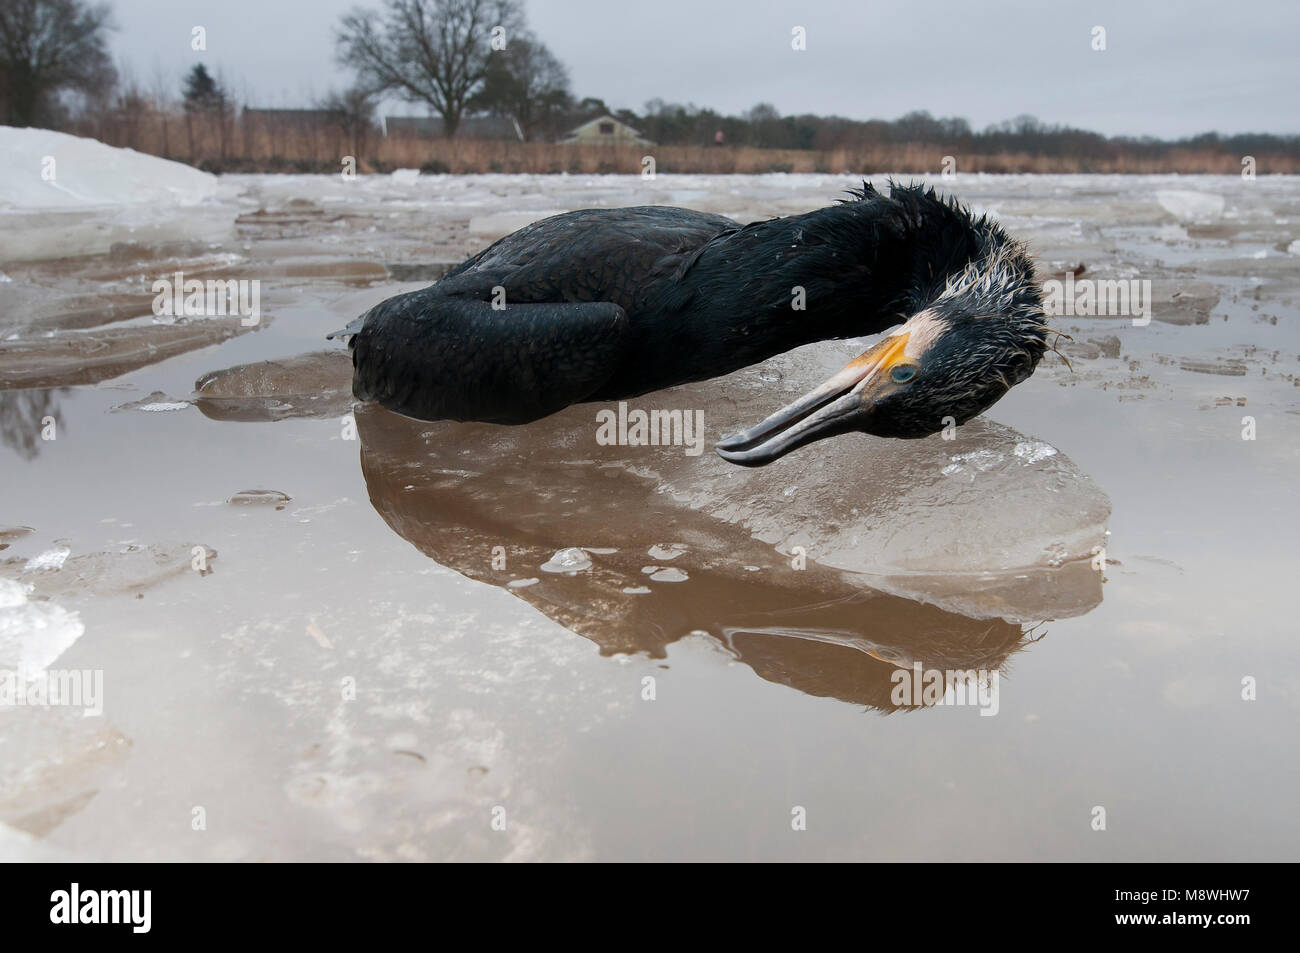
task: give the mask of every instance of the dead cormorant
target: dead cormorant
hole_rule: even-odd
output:
[[[732,463],[760,466],[814,440],[850,431],[900,438],[921,437],[975,417],[1033,372],[1047,346],[1041,298],[1027,250],[993,222],[923,187],[892,185],[888,197],[866,183],[853,198],[809,213],[742,225],[721,216],[668,207],[589,209],[552,216],[507,235],[427,288],[384,300],[350,325],[354,395],[416,419],[527,424],[574,403],[626,399],[678,383],[717,377],[812,341],[872,335],[902,325],[817,388],[750,429],[723,438],[717,452]]]

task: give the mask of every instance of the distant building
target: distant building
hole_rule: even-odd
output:
[[[506,117],[462,117],[456,132],[456,138],[487,140],[523,140],[522,132],[514,119]],[[444,137],[444,120],[440,117],[384,117],[385,136],[427,139],[440,139]]]
[[[642,136],[636,129],[609,115],[603,115],[569,131],[559,142],[563,144],[655,145],[654,142]]]

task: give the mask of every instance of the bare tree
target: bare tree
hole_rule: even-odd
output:
[[[331,122],[342,134],[353,155],[359,157],[365,151],[368,139],[374,131],[375,94],[369,90],[355,86],[340,92],[332,92],[318,102],[318,108],[329,113]]]
[[[532,37],[520,37],[510,41],[506,50],[494,52],[489,61],[482,88],[469,102],[470,107],[513,119],[526,140],[531,140],[538,130],[565,113],[571,104],[567,70],[541,42]]]
[[[0,5],[0,114],[5,124],[23,126],[52,121],[58,111],[58,94],[69,90],[103,94],[114,85],[117,78],[107,51],[107,33],[112,27],[108,4],[91,6],[79,0],[1,0]]]
[[[375,93],[392,92],[411,102],[424,102],[443,117],[444,136],[454,136],[471,97],[481,88],[492,52],[493,32],[499,28],[498,36],[507,44],[524,30],[524,17],[519,0],[384,0],[383,13],[357,9],[343,16],[336,37],[337,60],[357,71],[358,85]]]

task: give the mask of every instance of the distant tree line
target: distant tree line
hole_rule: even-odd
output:
[[[726,143],[764,148],[826,151],[887,144],[933,145],[955,155],[1021,154],[1030,156],[1110,158],[1122,153],[1157,155],[1176,147],[1221,150],[1237,154],[1278,153],[1300,156],[1300,136],[1250,133],[1226,136],[1211,132],[1171,141],[1150,137],[1109,136],[1068,126],[1046,124],[1027,114],[974,131],[966,119],[955,117],[935,117],[926,111],[912,111],[895,120],[862,120],[806,114],[782,117],[771,104],[758,104],[742,116],[727,116],[691,105],[670,104],[657,99],[646,102],[642,116],[623,109],[612,114],[634,126],[649,138],[667,145],[707,145],[715,142],[720,130]]]

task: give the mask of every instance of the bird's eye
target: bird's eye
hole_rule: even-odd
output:
[[[895,366],[891,372],[891,379],[897,383],[904,383],[912,379],[916,373],[916,368],[911,365],[900,365]]]

